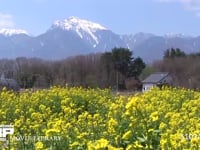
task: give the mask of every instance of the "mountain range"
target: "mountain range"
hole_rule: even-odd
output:
[[[182,34],[177,34],[169,33],[165,35],[161,36],[149,33],[141,33],[126,35],[120,35],[105,27],[97,23],[90,21],[81,19],[77,17],[72,17],[62,20],[58,20],[54,22],[46,32],[37,36],[30,36],[25,30],[17,29],[0,29],[0,58],[32,57],[38,57],[44,59],[48,59],[55,60],[62,59],[68,57],[77,55],[110,51],[115,47],[120,47],[129,48],[133,53],[134,57],[140,57],[146,62],[151,62],[155,60],[162,59],[164,51],[169,48],[179,48],[187,53],[199,52],[200,48],[200,36],[194,37],[190,36],[186,36]]]

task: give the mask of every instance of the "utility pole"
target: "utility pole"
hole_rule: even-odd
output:
[[[116,72],[116,93],[118,93],[118,91],[119,89],[118,90],[119,86],[118,88],[119,80],[119,75],[117,69]]]
[[[114,66],[116,71],[116,93],[118,93],[119,89],[119,71],[121,62],[117,61],[117,63],[116,61],[114,65],[116,66]]]

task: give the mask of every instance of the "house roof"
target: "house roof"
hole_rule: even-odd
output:
[[[19,87],[20,88],[17,82],[15,81],[17,80],[5,78],[4,77],[3,75],[1,78],[0,76],[0,87],[4,87],[4,86],[8,89],[13,89],[11,90],[19,91]]]
[[[146,78],[146,79],[141,82],[143,83],[154,83],[155,84],[159,82],[169,75],[169,73],[167,72],[159,72],[152,74]]]

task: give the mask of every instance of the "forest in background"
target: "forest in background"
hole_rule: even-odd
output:
[[[142,71],[145,66],[145,64],[141,58],[133,58],[132,53],[129,49],[123,48],[115,48],[110,52],[100,53],[85,55],[76,56],[68,58],[62,60],[52,61],[44,60],[37,58],[29,58],[21,57],[14,59],[0,59],[0,69],[1,73],[7,78],[12,78],[16,80],[19,84],[21,88],[47,88],[54,85],[58,85],[65,86],[66,84],[69,86],[96,87],[105,88],[120,88],[125,89],[125,79],[131,77],[138,78]]]
[[[167,49],[164,53],[163,59],[159,61],[155,61],[148,69],[146,68],[148,70],[147,72],[155,71],[159,71],[168,72],[172,75],[173,79],[174,86],[181,87],[198,90],[200,89],[200,75],[199,77],[200,71],[200,53],[191,53],[187,54],[183,51],[178,48],[170,48],[172,49]]]
[[[96,87],[103,88],[122,89],[126,89],[137,90],[141,88],[141,81],[145,78],[152,73],[157,72],[168,72],[172,75],[173,79],[174,86],[185,87],[187,88],[198,89],[200,88],[200,78],[199,74],[200,66],[200,53],[186,54],[178,48],[174,49],[174,48],[169,49],[164,52],[163,60],[156,61],[151,64],[145,64],[142,59],[138,57],[134,58],[131,51],[125,48],[115,48],[110,52],[99,53],[93,54],[76,56],[68,58],[62,60],[52,61],[44,60],[37,58],[31,58],[19,57],[15,59],[0,59],[0,73],[3,74],[7,78],[12,78],[16,80],[19,84],[21,88],[47,88],[54,85],[58,85],[65,86],[66,84],[69,86],[78,86],[95,88]],[[138,88],[128,87],[131,82]]]

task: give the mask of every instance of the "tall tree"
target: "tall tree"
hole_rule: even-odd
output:
[[[129,68],[129,67],[133,59],[132,57],[132,53],[129,49],[125,48],[114,48],[111,53],[112,59],[114,65],[114,69],[118,71],[123,75],[126,76],[127,72],[128,74]]]
[[[138,58],[140,57],[134,59],[132,55],[132,53],[129,49],[125,48],[113,48],[111,52],[107,52],[102,55],[102,61],[106,61],[105,64],[106,64],[105,68],[108,72],[111,67],[120,73],[126,78],[127,77],[138,77],[141,73],[144,68],[145,68],[145,64],[141,58]]]
[[[165,60],[167,58],[183,57],[187,56],[186,55],[185,52],[178,48],[175,49],[173,48],[169,49],[168,49],[164,52],[164,56]]]
[[[128,77],[133,77],[138,78],[138,77],[142,72],[146,65],[145,64],[141,58],[139,57],[135,59],[130,63],[129,69],[126,75]]]
[[[141,58],[138,58],[140,57],[134,59],[132,55],[132,53],[129,49],[125,48],[114,48],[112,51],[113,62],[115,66],[115,69],[119,71],[121,74],[127,78],[128,77],[138,77],[141,73],[144,68],[145,68],[145,64]]]
[[[112,78],[111,75],[112,77],[113,67],[114,65],[112,59],[112,53],[110,52],[106,52],[102,54],[100,59],[101,63],[102,72],[106,72],[103,74],[106,74],[102,77],[104,82],[105,82],[106,86],[109,86],[111,83]]]

